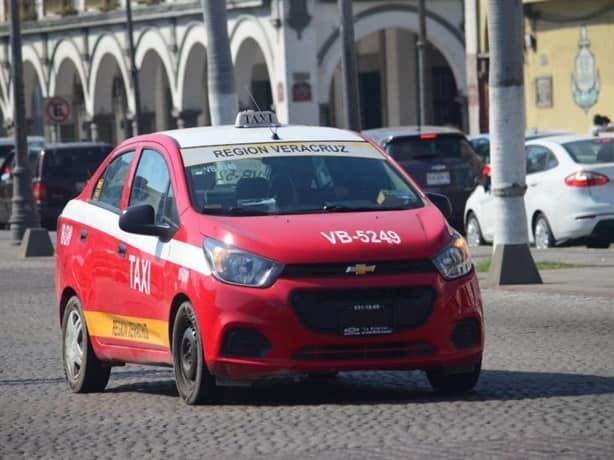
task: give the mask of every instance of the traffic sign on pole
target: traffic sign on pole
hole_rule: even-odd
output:
[[[70,100],[65,97],[54,97],[45,99],[45,119],[48,124],[63,124],[72,122],[72,106]]]

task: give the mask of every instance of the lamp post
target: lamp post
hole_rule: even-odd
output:
[[[352,5],[351,0],[338,0],[338,4],[341,17],[340,26],[340,32],[342,40],[342,69],[344,81],[344,108],[346,124],[348,128],[354,131],[361,131],[361,113],[357,63],[354,42],[354,35]]]
[[[140,91],[138,77],[138,71],[136,67],[135,56],[135,50],[133,38],[133,26],[131,4],[131,0],[126,0],[126,14],[127,18],[128,40],[130,57],[131,73],[131,77],[135,109],[133,124],[133,135],[137,135],[141,133],[141,126]]]
[[[418,125],[419,127],[426,124],[425,96],[425,59],[426,35],[426,23],[425,0],[419,0],[418,8],[419,16],[419,33],[417,43],[416,41],[418,64]]]
[[[11,214],[9,221],[11,230],[12,243],[16,245],[21,244],[26,228],[39,228],[39,217],[35,207],[32,189],[32,177],[28,159],[25,126],[25,106],[23,80],[23,67],[21,47],[20,15],[19,0],[10,0],[10,38],[12,62],[11,63],[13,98],[14,133],[16,150],[15,159],[15,167],[11,172],[13,180],[13,192]]]

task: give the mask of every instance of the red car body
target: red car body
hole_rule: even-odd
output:
[[[416,209],[356,212],[254,216],[222,216],[200,213],[192,205],[179,143],[172,135],[161,133],[132,138],[116,147],[78,196],[67,205],[58,221],[56,286],[60,322],[68,299],[75,294],[81,301],[93,352],[100,361],[115,365],[123,362],[174,365],[171,347],[174,316],[179,304],[188,299],[193,306],[202,338],[204,358],[210,374],[224,380],[250,380],[264,377],[365,369],[468,369],[480,362],[484,344],[482,303],[475,270],[453,280],[446,280],[432,264],[432,259],[450,240],[453,233],[439,209],[430,202],[410,177],[376,146],[372,145],[424,199],[424,205]],[[180,225],[169,240],[125,232],[118,227],[119,215],[128,208],[129,192],[141,153],[146,147],[162,154],[169,168]],[[205,237],[220,241],[283,264],[284,269],[272,285],[261,289],[222,282],[212,274],[202,247]],[[377,295],[391,297],[396,304],[394,328],[382,334],[352,336],[352,327],[340,333],[325,309],[343,302],[356,310],[368,310]],[[109,163],[126,151],[134,151],[118,209],[112,211],[91,202],[98,183]],[[259,335],[245,354],[232,349],[230,333],[240,334],[247,330]],[[469,320],[473,326],[469,342],[454,338]],[[381,231],[397,233],[400,243],[383,242]],[[369,263],[384,268],[385,273],[368,273]],[[403,308],[421,310],[403,320]],[[356,141],[367,142],[354,133]]]

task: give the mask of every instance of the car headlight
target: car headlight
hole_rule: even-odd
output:
[[[450,280],[458,278],[467,274],[472,270],[472,261],[466,241],[460,234],[454,232],[451,239],[447,245],[433,258],[433,262],[440,273],[445,279]]]
[[[245,286],[256,287],[268,287],[273,284],[283,269],[283,265],[268,259],[247,252],[213,239],[207,238],[204,243],[204,252],[213,274],[215,277],[224,282]]]

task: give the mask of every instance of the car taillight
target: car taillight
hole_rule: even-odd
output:
[[[44,184],[39,182],[37,182],[33,184],[33,192],[34,200],[37,201],[42,201],[46,200],[46,188]]]
[[[484,165],[481,170],[481,175],[485,177],[486,177],[490,176],[491,172],[491,167],[488,165]]]
[[[433,139],[437,138],[437,134],[435,133],[425,133],[427,134],[422,134],[418,137],[423,140]]]
[[[603,185],[609,182],[608,176],[598,173],[590,171],[586,171],[580,170],[566,177],[565,180],[566,185],[574,187],[581,187],[596,186]]]

